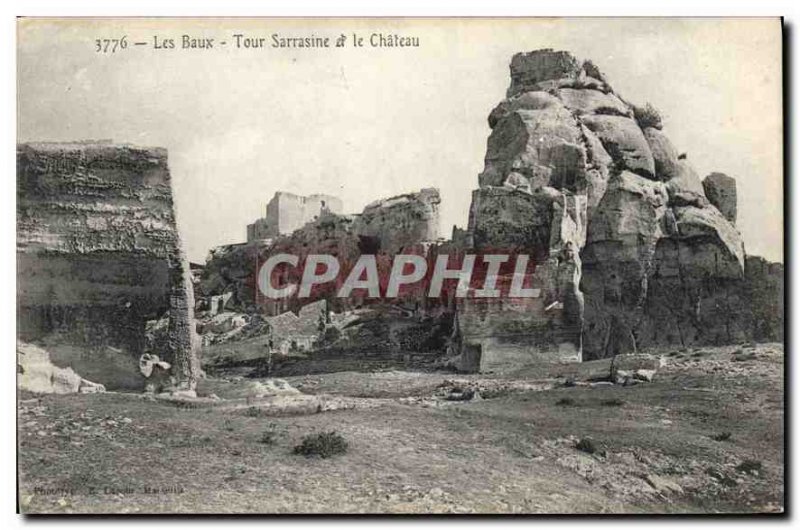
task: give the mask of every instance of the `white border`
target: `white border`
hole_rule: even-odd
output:
[[[480,2],[471,0],[434,4],[429,0],[384,1],[340,0],[335,2],[318,0],[258,3],[245,0],[210,1],[138,0],[118,0],[110,2],[39,0],[2,3],[2,53],[0,57],[3,74],[0,89],[5,127],[0,128],[2,139],[3,190],[1,194],[3,222],[0,231],[5,252],[0,263],[0,276],[9,288],[3,302],[0,338],[10,347],[12,336],[16,338],[15,299],[10,293],[16,286],[15,257],[11,250],[15,243],[15,166],[16,122],[16,93],[16,36],[16,16],[359,16],[780,16],[785,16],[787,24],[796,25],[800,19],[797,0],[758,0],[746,2],[701,3],[696,0],[676,0],[660,2],[604,0],[596,1],[561,0],[550,2],[495,0]],[[465,524],[495,527],[505,524],[533,524],[540,528],[594,524],[656,524],[669,527],[693,523],[681,519],[618,520],[577,520],[561,521],[529,519],[368,520],[360,521],[351,519],[318,521],[241,519],[236,524],[283,526],[302,526],[321,523],[338,526],[383,523],[413,527],[439,525],[459,527]],[[4,527],[15,528],[32,522],[15,515],[16,483],[14,426],[15,422],[15,372],[9,350],[3,372],[4,391],[1,421],[5,425],[2,447],[4,477],[0,491]],[[122,522],[127,526],[154,529],[177,525],[188,529],[197,525],[229,525],[231,520],[128,520]],[[760,524],[766,521],[719,519],[695,521],[716,527]],[[111,524],[109,520],[50,520],[36,524]],[[784,257],[791,264],[797,263],[798,232],[795,226],[791,231],[792,251]],[[789,211],[800,212],[800,193],[796,184],[788,196]],[[792,142],[787,147],[792,158],[797,154],[795,117],[786,133]],[[797,474],[790,470],[792,499],[787,501],[796,512],[800,507],[797,502]],[[791,382],[798,382],[798,360],[791,361]],[[791,72],[797,72],[797,49],[791,56]],[[792,418],[786,418],[790,427],[797,418],[796,407],[791,405]],[[789,329],[800,326],[800,317],[794,313]],[[793,446],[789,450],[796,461],[796,438],[792,436]],[[793,91],[785,97],[795,100],[796,86],[793,82]],[[787,358],[794,358],[794,352],[787,351]],[[791,299],[798,289],[795,284]]]

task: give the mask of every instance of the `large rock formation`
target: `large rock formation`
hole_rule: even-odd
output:
[[[716,173],[702,182],[685,156],[681,156],[661,129],[661,118],[652,106],[633,107],[617,94],[592,62],[581,63],[566,51],[541,50],[512,57],[510,86],[506,98],[489,115],[490,128],[484,169],[479,178],[480,189],[474,191],[468,231],[462,238],[475,246],[524,250],[538,260],[536,273],[549,300],[561,303],[560,310],[547,316],[537,307],[530,308],[532,321],[549,319],[549,331],[578,328],[578,334],[567,334],[585,359],[608,356],[658,344],[685,344],[726,341],[751,336],[734,316],[733,293],[742,294],[745,269],[744,245],[735,225],[735,181]],[[483,335],[494,333],[484,325]],[[546,346],[538,345],[538,356]]]
[[[144,348],[146,320],[170,314],[170,352],[158,352],[170,360],[180,386],[192,388],[199,369],[193,341],[193,296],[189,268],[177,233],[166,150],[103,143],[30,143],[17,146],[17,196],[18,334],[21,339],[47,344],[54,364],[71,367],[86,377],[112,388],[141,388],[143,383],[138,372],[138,359]]]

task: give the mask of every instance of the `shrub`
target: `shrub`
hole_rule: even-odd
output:
[[[304,437],[299,445],[295,446],[293,450],[293,454],[301,454],[307,457],[318,456],[321,458],[328,458],[335,455],[346,453],[348,446],[346,440],[339,434],[334,431],[311,434]]]
[[[597,450],[597,445],[592,439],[587,437],[588,438],[581,438],[577,443],[575,447],[580,451],[591,454],[595,453]]]
[[[650,127],[658,129],[662,129],[662,119],[660,114],[656,108],[648,102],[644,107],[634,106],[634,117],[640,128],[644,129],[645,128]]]
[[[730,439],[732,435],[731,432],[726,431],[715,434],[711,436],[711,438],[716,441],[726,441]]]
[[[741,473],[752,474],[758,475],[762,471],[763,467],[761,461],[754,460],[748,459],[736,466],[736,471]]]
[[[608,399],[601,401],[601,405],[606,406],[623,406],[625,402],[623,400],[616,398],[611,398],[613,399]]]
[[[257,407],[251,406],[245,410],[244,415],[250,417],[261,417],[264,413],[263,409]]]
[[[275,443],[276,432],[272,430],[267,430],[261,435],[258,441],[259,443],[267,445],[271,445]]]
[[[568,397],[565,397],[560,399],[556,402],[557,407],[558,406],[577,406],[577,402],[572,398]]]

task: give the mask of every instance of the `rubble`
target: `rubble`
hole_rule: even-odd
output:
[[[49,352],[33,344],[17,341],[17,389],[38,393],[53,393],[57,394],[80,393],[90,393],[105,392],[104,385],[84,379],[70,367],[58,367],[52,363]]]

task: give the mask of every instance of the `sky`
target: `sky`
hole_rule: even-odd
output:
[[[544,48],[564,49],[599,66],[617,92],[632,103],[652,103],[664,116],[664,131],[702,176],[718,170],[737,179],[739,227],[748,253],[783,262],[783,213],[781,29],[779,19],[524,19],[208,19],[22,20],[18,26],[18,142],[99,139],[168,149],[180,230],[191,261],[203,262],[212,246],[245,241],[246,225],[263,216],[267,201],[279,190],[301,194],[326,193],[340,196],[347,212],[358,212],[373,200],[433,186],[441,190],[442,235],[449,236],[453,224],[466,227],[471,191],[477,187],[490,130],[485,118],[504,97],[509,83],[508,66],[513,53]],[[330,37],[331,48],[271,48],[273,33],[283,37]],[[371,47],[368,40],[373,33],[419,38],[419,47],[399,48]],[[115,53],[96,52],[96,39],[125,37],[128,47]],[[182,49],[182,36],[215,39],[213,49]],[[266,39],[264,48],[236,48],[234,34]],[[175,41],[175,49],[154,49],[154,39]],[[345,48],[332,45],[340,34],[346,36]],[[354,35],[364,39],[362,48],[353,45]]]

